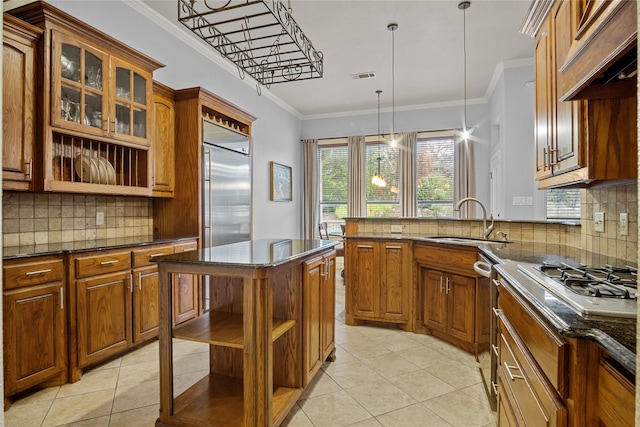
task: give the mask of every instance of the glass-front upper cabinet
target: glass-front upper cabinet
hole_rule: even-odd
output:
[[[107,133],[106,112],[108,108],[107,83],[105,79],[108,75],[109,56],[105,53],[64,34],[55,32],[53,43],[52,80],[51,120],[52,125],[98,135],[103,135]]]
[[[148,105],[152,81],[150,73],[127,62],[103,52],[77,39],[60,32],[54,32],[53,43],[52,80],[52,125],[94,135],[104,136],[142,145],[148,145]]]

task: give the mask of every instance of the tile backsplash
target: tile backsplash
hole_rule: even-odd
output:
[[[3,191],[3,247],[42,244],[149,235],[153,234],[153,217],[152,198],[50,193],[30,193]],[[99,211],[104,214],[104,225],[96,225],[96,216]]]
[[[582,201],[580,225],[571,225],[558,223],[514,221],[495,221],[494,238],[499,230],[506,233],[509,240],[528,241],[539,243],[557,243],[571,246],[592,252],[636,263],[638,254],[637,184],[632,184],[581,190]],[[415,218],[395,219],[356,219],[358,234],[367,235],[391,235],[391,225],[402,225],[402,235],[413,236],[443,236],[480,237],[482,233],[482,222],[478,220],[419,219]],[[596,211],[605,213],[605,232],[595,232],[593,218]],[[628,236],[620,235],[619,220],[619,213],[628,212]]]

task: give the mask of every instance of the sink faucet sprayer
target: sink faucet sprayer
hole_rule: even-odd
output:
[[[494,228],[494,219],[492,213],[490,216],[491,224],[487,228],[487,214],[485,206],[478,199],[470,197],[461,199],[457,202],[454,208],[454,211],[459,211],[462,204],[466,202],[473,201],[479,204],[482,209],[483,213],[483,238],[486,239],[490,236]]]

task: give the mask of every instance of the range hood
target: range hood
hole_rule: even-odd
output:
[[[574,35],[574,40],[564,64],[558,64],[558,92],[562,101],[619,97],[635,97],[637,85],[637,19],[636,2],[627,0],[611,0],[613,1],[588,2],[586,7],[593,10],[585,10],[581,21]]]

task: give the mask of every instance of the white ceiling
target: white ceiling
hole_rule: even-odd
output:
[[[294,18],[315,47],[324,53],[324,77],[319,79],[276,84],[271,87],[271,93],[282,100],[305,118],[375,110],[377,106],[376,89],[382,89],[381,103],[383,110],[392,106],[392,78],[391,73],[392,33],[386,29],[388,24],[394,22],[399,25],[395,35],[395,109],[400,110],[418,105],[459,102],[464,99],[463,12],[457,8],[459,0],[292,0],[291,5]],[[518,32],[531,0],[472,0],[471,6],[466,12],[467,78],[467,100],[485,98],[497,64],[533,58],[533,39]],[[177,21],[177,1],[144,0],[149,6],[186,31]],[[350,75],[362,72],[376,72],[376,78],[355,80]]]

